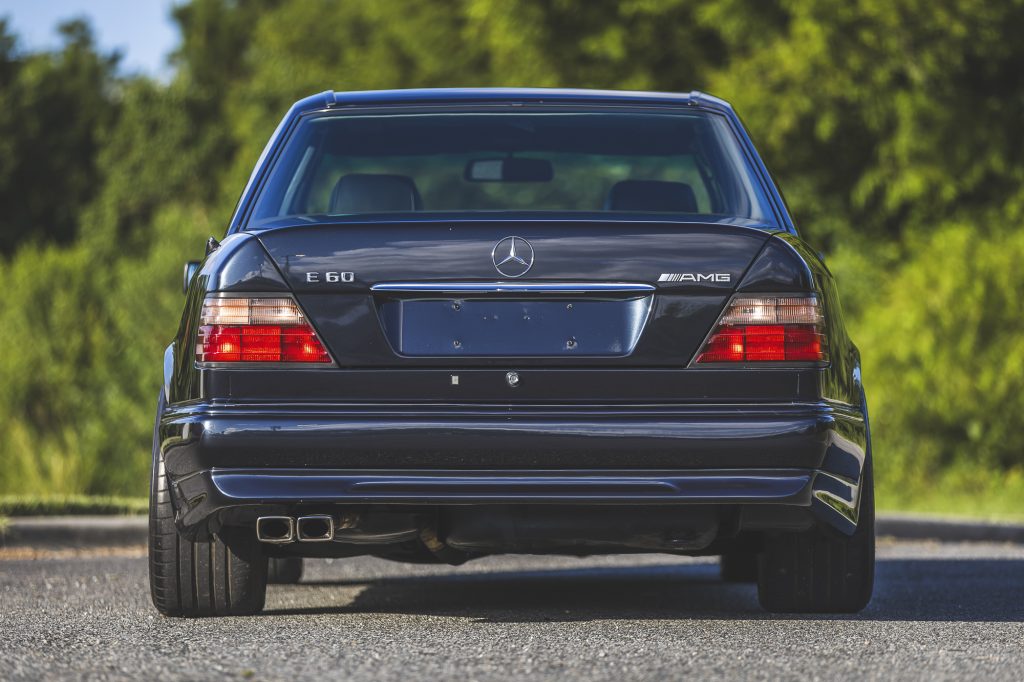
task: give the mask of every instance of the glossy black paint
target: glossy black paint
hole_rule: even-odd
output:
[[[185,477],[201,469],[248,467],[346,467],[363,469],[381,466],[431,469],[461,467],[478,468],[610,468],[793,467],[810,469],[823,467],[830,453],[837,473],[849,472],[860,460],[840,432],[846,426],[857,427],[857,414],[812,405],[744,406],[691,405],[671,407],[529,406],[518,407],[453,405],[403,406],[399,405],[300,405],[234,404],[229,407],[196,403],[166,411],[163,427],[189,432],[189,440],[167,444],[164,455],[171,478]]]
[[[567,363],[594,365],[679,366],[687,364],[724,306],[729,294],[771,235],[762,230],[730,225],[668,224],[607,221],[603,223],[539,221],[502,223],[448,222],[345,224],[260,231],[258,237],[315,324],[340,367],[367,366],[446,365],[453,356],[465,356],[487,365],[474,346],[495,349],[514,332],[521,343],[537,342],[515,355],[523,366],[547,364],[546,356],[557,355]],[[642,322],[646,332],[636,341],[637,330],[628,328],[624,312],[617,332],[606,330],[615,311],[584,305],[591,296],[575,297],[581,305],[565,308],[573,299],[562,300],[564,312],[540,330],[530,311],[496,303],[489,312],[484,305],[462,307],[463,296],[439,296],[429,299],[451,309],[458,306],[458,313],[439,317],[448,338],[437,336],[404,354],[395,339],[431,332],[429,319],[404,334],[387,323],[395,319],[388,309],[403,299],[426,300],[425,295],[370,292],[375,284],[398,281],[433,282],[489,280],[497,275],[490,256],[494,244],[511,233],[531,241],[536,257],[527,281],[576,282],[640,282],[657,285],[658,292]],[[729,276],[729,282],[706,282],[698,286],[657,281],[661,273],[710,272]],[[324,272],[353,272],[352,282],[327,282]],[[614,336],[629,341],[629,348],[611,349],[607,339]],[[446,345],[446,352],[424,353],[429,343]],[[520,319],[518,331],[507,323],[511,313]],[[554,338],[552,327],[562,327],[563,339]],[[545,310],[549,317],[556,315],[554,308]],[[470,336],[455,334],[463,328]],[[593,333],[602,326],[608,333]]]
[[[861,475],[869,446],[858,352],[846,332],[832,277],[819,257],[800,240],[773,184],[729,105],[705,96],[544,91],[456,91],[320,94],[296,104],[275,133],[243,193],[228,235],[206,259],[189,288],[179,331],[164,357],[166,403],[158,431],[182,530],[199,535],[226,523],[248,523],[259,510],[291,511],[307,505],[426,505],[518,503],[725,505],[730,509],[790,509],[849,534],[855,529]],[[244,219],[265,171],[297,118],[307,113],[376,107],[529,102],[536,107],[553,100],[587,106],[703,106],[728,117],[763,178],[784,230],[729,220],[710,224],[614,216],[500,215],[488,221],[466,215],[345,220],[329,226],[280,225],[246,232]],[[315,369],[201,368],[194,361],[195,326],[204,296],[213,293],[294,293],[332,355],[336,367]],[[815,293],[825,309],[830,359],[825,367],[691,367],[698,348],[733,293]],[[587,345],[606,316],[599,303],[622,304],[608,294],[425,294],[372,288],[383,283],[496,282],[489,252],[497,241],[512,234],[529,239],[537,253],[535,266],[519,283],[624,283],[654,287],[633,348],[609,353],[615,342]],[[519,327],[524,344],[515,346],[516,325],[487,331],[488,316],[535,310],[555,316],[555,304],[585,315],[554,322],[560,336],[581,335],[576,348],[557,347],[537,328]],[[687,284],[658,282],[660,274],[689,271],[726,273],[730,280]],[[787,528],[785,515],[743,513],[743,528]],[[475,323],[437,324],[457,303],[480,318]],[[309,273],[355,272],[352,282],[310,281]],[[467,333],[466,351],[431,349]],[[400,323],[403,306],[420,314],[419,321]],[[396,336],[408,333],[421,335],[408,347]],[[519,373],[515,387],[505,380],[508,371]]]
[[[761,230],[724,224],[664,224],[617,220],[590,223],[564,220],[453,223],[426,221],[418,223],[342,223],[335,225],[267,230],[258,233],[259,239],[298,295],[313,293],[335,294],[363,291],[377,282],[399,281],[436,282],[505,279],[495,271],[490,252],[496,243],[511,233],[532,243],[536,259],[526,281],[656,281],[661,273],[702,271],[729,274],[732,282],[703,282],[700,291],[730,291],[770,236]],[[307,273],[337,270],[340,266],[356,275],[352,283],[307,282]],[[685,283],[662,283],[662,288],[686,290]]]

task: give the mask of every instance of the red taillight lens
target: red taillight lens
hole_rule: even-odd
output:
[[[314,331],[294,301],[289,298],[211,298],[204,301],[196,345],[196,359],[204,363],[260,363],[264,362],[287,363],[330,363],[331,359]]]
[[[697,356],[696,363],[811,362],[819,363],[827,361],[826,339],[823,330],[823,318],[816,297],[738,297],[732,300]]]

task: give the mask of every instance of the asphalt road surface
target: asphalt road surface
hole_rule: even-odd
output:
[[[1024,547],[1011,545],[907,543],[883,542],[879,548],[878,578],[874,601],[862,615],[842,617],[774,617],[759,610],[753,586],[720,583],[715,561],[655,555],[582,559],[523,557],[487,558],[458,568],[413,566],[368,559],[308,561],[303,585],[269,587],[266,614],[257,617],[191,620],[160,618],[149,604],[146,565],[140,550],[122,550],[115,556],[42,555],[36,558],[0,558],[0,679],[306,679],[477,680],[525,678],[558,680],[851,678],[902,679],[997,678],[1022,679],[1024,664]]]

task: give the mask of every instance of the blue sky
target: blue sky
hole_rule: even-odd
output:
[[[121,66],[125,73],[144,73],[158,77],[166,77],[169,73],[166,63],[166,56],[175,46],[178,40],[177,29],[168,17],[175,0],[0,0],[0,17],[6,17],[12,30],[18,35],[22,49],[39,49],[57,46],[60,42],[55,29],[58,22],[66,19],[83,16],[89,19],[98,43],[104,50],[119,49],[123,56]]]

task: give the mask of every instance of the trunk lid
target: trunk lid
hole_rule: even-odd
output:
[[[412,221],[339,224],[281,228],[261,232],[259,237],[340,366],[495,366],[564,365],[681,366],[687,363],[710,330],[731,293],[770,235],[767,231],[726,224],[524,221],[438,222]]]

